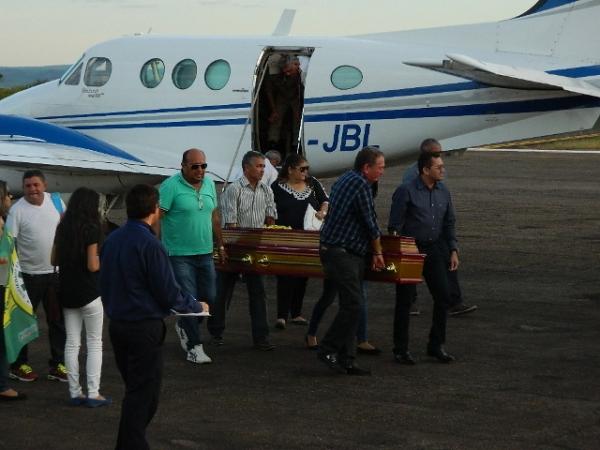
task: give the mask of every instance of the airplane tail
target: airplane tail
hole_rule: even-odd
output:
[[[596,31],[597,25],[600,21],[600,0],[540,0],[528,10],[515,18],[496,23],[496,51],[571,59],[584,59],[588,62],[598,61],[600,57],[600,37]]]
[[[369,34],[350,36],[356,38],[396,43],[409,42],[413,45],[420,45],[438,48],[442,42],[447,52],[465,52],[470,49],[480,52],[503,54],[504,53],[548,57],[549,66],[553,66],[551,60],[564,59],[566,63],[589,65],[600,62],[600,35],[597,31],[597,25],[600,21],[600,0],[540,0],[522,14],[514,18],[497,22]]]

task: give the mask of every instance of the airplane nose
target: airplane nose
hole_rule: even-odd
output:
[[[0,100],[0,114],[24,116],[25,117],[36,117],[44,115],[44,105],[52,103],[50,100],[51,97],[56,91],[58,80],[54,80],[43,84],[32,87],[23,91],[18,92]]]

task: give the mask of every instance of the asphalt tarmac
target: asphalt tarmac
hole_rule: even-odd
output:
[[[413,367],[393,363],[391,341],[394,294],[392,285],[371,283],[369,287],[369,333],[371,342],[383,349],[381,356],[359,356],[359,364],[372,369],[373,376],[354,377],[332,373],[302,344],[305,327],[289,325],[285,331],[272,331],[271,339],[278,347],[273,353],[252,350],[245,286],[239,284],[229,314],[224,346],[206,346],[214,364],[198,366],[188,363],[173,330],[173,319],[168,319],[163,390],[159,409],[147,432],[152,449],[598,449],[600,438],[600,155],[469,153],[446,158],[449,185],[457,208],[461,263],[460,278],[466,301],[480,306],[473,314],[449,319],[447,348],[458,360],[446,366],[424,355],[431,314],[431,299],[425,288],[419,288],[419,305],[423,314],[411,320],[411,349],[420,361]],[[101,392],[115,399],[112,406],[95,409],[67,406],[68,385],[43,379],[14,385],[30,396],[26,402],[0,404],[1,449],[111,449],[115,442],[123,390],[108,336],[105,345]],[[392,192],[400,179],[403,166],[386,170],[377,201],[380,224],[385,228]],[[44,375],[48,347],[43,314],[40,309],[42,335],[31,347],[31,364]],[[320,293],[320,280],[310,280],[303,313],[308,316]],[[267,280],[270,321],[275,322],[275,283]],[[336,308],[332,307],[319,332],[322,336]]]

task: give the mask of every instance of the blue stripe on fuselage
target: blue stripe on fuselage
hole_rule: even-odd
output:
[[[478,115],[491,115],[542,112],[562,109],[587,108],[600,107],[600,99],[581,95],[581,96],[563,98],[557,99],[553,98],[538,100],[529,100],[498,103],[491,103],[405,109],[356,112],[345,112],[305,115],[305,122],[338,122],[362,120],[383,120],[409,118],[456,117]],[[230,119],[225,120],[185,121],[160,123],[160,122],[126,124],[84,125],[72,127],[81,130],[106,129],[164,128],[181,127],[197,127],[231,125],[243,125],[246,119]]]

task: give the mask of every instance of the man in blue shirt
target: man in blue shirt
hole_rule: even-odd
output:
[[[339,293],[339,311],[321,343],[318,358],[335,371],[352,375],[368,375],[371,371],[358,367],[355,363],[355,337],[358,325],[361,306],[364,302],[362,286],[366,264],[365,257],[371,252],[370,262],[372,270],[382,270],[385,266],[380,239],[381,231],[378,227],[373,198],[373,188],[383,174],[385,166],[384,154],[376,147],[365,147],[357,154],[353,170],[347,172],[338,179],[332,187],[328,215],[320,232],[320,256],[325,275],[335,283]]]
[[[189,295],[182,293],[176,281],[165,249],[155,235],[152,227],[158,223],[160,216],[158,191],[150,185],[137,185],[125,196],[128,220],[124,226],[110,234],[102,247],[100,255],[100,292],[106,313],[110,319],[109,332],[117,366],[125,383],[126,390],[123,400],[116,449],[149,449],[144,432],[157,410],[163,369],[162,348],[166,331],[163,319],[174,310],[181,312],[195,312],[208,311],[208,304],[198,302]]]
[[[477,305],[469,305],[464,303],[458,277],[458,270],[452,271],[448,270],[448,279],[451,303],[449,304],[448,311],[448,316],[456,316],[472,312],[478,308]],[[420,145],[420,153],[434,153],[441,154],[442,148],[439,142],[435,139],[431,138],[426,138]],[[401,180],[403,184],[409,183],[419,177],[418,164],[416,161],[406,169]],[[411,315],[421,314],[416,307],[416,291],[413,301],[413,305],[411,311]],[[445,180],[447,178],[445,173]]]
[[[414,237],[420,252],[426,254],[423,271],[423,275],[433,298],[434,303],[432,324],[426,353],[444,363],[452,362],[455,358],[444,350],[446,334],[447,309],[450,303],[450,293],[447,273],[458,268],[458,248],[455,233],[455,216],[450,193],[442,182],[444,171],[443,161],[439,153],[421,153],[418,162],[420,176],[409,183],[400,185],[393,195],[389,221],[389,233]],[[396,284],[396,302],[394,322],[394,350],[395,360],[400,363],[416,364],[408,349],[409,314],[411,302],[415,295],[416,286]]]

